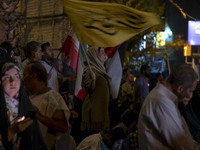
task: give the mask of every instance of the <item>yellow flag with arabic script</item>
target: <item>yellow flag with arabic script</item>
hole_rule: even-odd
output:
[[[93,46],[106,47],[111,47],[116,46],[120,44],[129,39],[135,35],[142,32],[147,29],[153,26],[161,23],[159,16],[153,13],[146,12],[140,11],[124,5],[112,3],[94,2],[75,0],[61,0],[63,5],[66,12],[69,17],[73,27],[80,42],[86,43]]]

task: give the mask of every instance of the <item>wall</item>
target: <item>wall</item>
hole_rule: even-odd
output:
[[[24,45],[28,42],[34,40],[42,43],[46,42],[50,42],[50,43],[54,49],[57,49],[61,47],[67,35],[67,33],[69,29],[69,21],[67,17],[59,0],[28,0],[27,6],[24,0],[20,0],[19,6],[18,10],[22,12],[26,9],[26,5],[27,7],[27,11],[26,16],[23,23],[22,22],[20,30],[21,34],[21,44]]]

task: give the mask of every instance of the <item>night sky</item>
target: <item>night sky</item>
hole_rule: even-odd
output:
[[[188,17],[185,19],[179,9],[175,7],[172,3],[169,2],[169,0],[165,0],[166,4],[166,7],[164,15],[173,33],[174,34],[183,36],[182,39],[187,41],[188,29],[188,21],[190,20],[194,21],[194,20]],[[200,21],[200,0],[174,0],[174,2],[178,4],[183,10],[186,13],[196,19]],[[185,57],[183,56],[183,52],[182,47],[180,50],[176,51],[170,56],[170,62],[172,71],[177,66],[181,64],[185,63]],[[194,53],[198,52],[198,46],[192,46],[192,52]],[[196,65],[197,64],[199,64],[199,60],[197,57],[195,60]],[[191,57],[188,57],[188,61],[191,61]]]
[[[188,24],[188,20],[192,20],[192,19],[188,17],[185,19],[181,13],[178,8],[176,8],[173,4],[168,1],[170,0],[166,0],[166,7],[165,14],[164,14],[171,29],[174,34],[181,34],[185,40],[187,40]],[[196,19],[200,20],[200,0],[174,0],[174,2],[178,4],[183,10],[186,13]]]

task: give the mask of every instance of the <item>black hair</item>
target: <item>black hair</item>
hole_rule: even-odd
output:
[[[41,45],[41,47],[43,52],[46,52],[46,47],[50,46],[50,43],[48,42],[44,43]]]
[[[6,41],[4,42],[0,45],[0,46],[4,48],[8,53],[10,56],[12,49],[13,51],[13,48],[10,42]]]
[[[151,68],[147,65],[142,65],[140,69],[141,75],[143,72],[144,71],[149,68]]]
[[[128,70],[129,72],[129,69],[128,68],[124,68],[123,71],[123,75],[125,75]]]
[[[29,42],[26,46],[25,50],[25,54],[26,58],[28,58],[32,56],[32,51],[36,52],[38,48],[41,44],[40,43],[35,41],[33,41]]]

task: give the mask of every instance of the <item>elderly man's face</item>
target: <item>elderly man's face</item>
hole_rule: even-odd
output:
[[[8,96],[13,97],[19,92],[21,82],[19,72],[14,68],[11,69],[5,72],[5,74],[2,78],[2,83],[4,90],[4,91]]]
[[[195,89],[197,84],[197,80],[195,80],[192,85],[192,86],[186,89],[179,93],[178,92],[178,97],[182,102],[183,100],[184,104],[188,104],[191,99],[193,95],[193,93]]]

